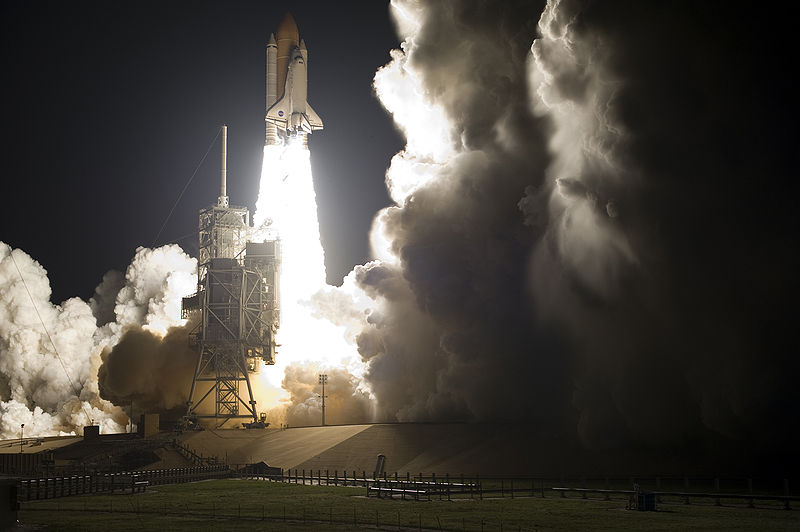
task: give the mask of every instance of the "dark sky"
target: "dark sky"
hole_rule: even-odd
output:
[[[368,254],[367,232],[374,213],[389,202],[383,177],[392,155],[402,147],[401,139],[370,88],[375,70],[389,61],[389,50],[399,46],[385,2],[207,2],[141,2],[113,5],[101,2],[4,2],[1,13],[5,104],[1,144],[6,203],[0,213],[0,240],[26,251],[48,270],[56,303],[75,295],[88,298],[106,270],[126,268],[137,246],[150,246],[178,196],[223,122],[228,124],[228,191],[232,204],[255,207],[263,147],[265,44],[287,10],[292,12],[309,49],[309,100],[325,122],[325,129],[311,137],[310,146],[329,281],[337,285],[354,264],[363,263]],[[156,243],[178,242],[191,255],[195,255],[196,210],[216,201],[218,195],[219,143],[215,144]]]

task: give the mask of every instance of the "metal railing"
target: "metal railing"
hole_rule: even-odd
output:
[[[97,493],[135,493],[144,491],[151,485],[175,484],[215,478],[228,478],[233,475],[228,466],[217,466],[152,470],[130,472],[80,475],[20,480],[17,484],[17,497],[19,501],[28,501]]]
[[[586,499],[593,495],[608,501],[614,496],[628,500],[635,492],[630,486],[641,483],[643,490],[654,495],[657,501],[672,504],[691,504],[740,505],[754,508],[758,502],[778,503],[770,506],[789,509],[800,502],[800,496],[790,494],[788,480],[763,480],[755,482],[751,479],[715,479],[680,477],[628,478],[573,478],[549,479],[538,477],[488,477],[457,475],[394,473],[376,477],[374,473],[295,469],[273,474],[243,474],[244,477],[307,485],[338,486],[357,486],[367,488],[367,497],[429,500],[435,497],[443,499],[458,495],[474,498],[499,498],[565,496],[574,494]],[[679,486],[684,489],[671,489]]]
[[[692,499],[700,499],[712,501],[717,506],[722,506],[723,502],[744,501],[749,508],[755,508],[755,501],[767,501],[781,503],[786,510],[791,510],[791,502],[800,502],[800,497],[795,496],[729,493],[678,492],[662,491],[651,491],[650,494],[654,495],[659,503],[669,499],[673,499],[686,505],[692,504]],[[567,493],[573,493],[580,494],[583,499],[587,499],[589,494],[600,495],[605,500],[610,500],[612,495],[623,495],[629,497],[635,495],[635,490],[619,490],[564,487],[552,487],[551,490],[559,493],[563,499]]]

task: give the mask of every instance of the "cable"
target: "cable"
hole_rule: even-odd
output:
[[[85,407],[83,402],[80,398],[80,395],[72,380],[53,340],[39,312],[31,293],[14,257],[13,248],[9,254],[11,257],[19,276],[28,295],[39,320],[51,344],[71,387],[74,394],[80,402],[85,415],[90,422],[93,421]]]
[[[168,222],[185,192],[197,173],[211,149],[214,145],[219,135],[222,128],[217,129],[217,133],[192,174],[186,183],[161,226],[150,247],[154,247],[164,228]]]
[[[197,232],[195,229],[195,231],[183,235],[179,237],[169,239],[165,240],[165,244],[168,243],[176,243],[184,240],[190,237],[197,237]]]

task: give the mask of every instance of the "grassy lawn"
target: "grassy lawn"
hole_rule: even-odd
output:
[[[451,501],[408,501],[365,498],[366,488],[307,486],[247,480],[213,480],[194,483],[152,487],[145,493],[130,495],[79,496],[43,501],[24,502],[18,518],[27,529],[120,531],[179,530],[340,530],[369,529],[396,530],[538,531],[559,530],[644,530],[651,531],[718,530],[737,531],[800,530],[800,512],[773,508],[718,507],[709,505],[661,504],[658,512],[626,511],[626,499],[619,498],[608,501],[573,498],[560,498],[551,493],[545,498],[518,497],[514,498],[455,499]]]

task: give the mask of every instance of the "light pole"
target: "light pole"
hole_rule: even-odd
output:
[[[24,429],[24,423],[21,424],[21,429],[20,448],[20,453],[23,453],[23,449]]]
[[[326,399],[325,390],[325,385],[328,379],[328,374],[320,374],[318,383],[322,385],[322,395],[321,393],[322,401],[322,426],[325,426],[325,397]]]

